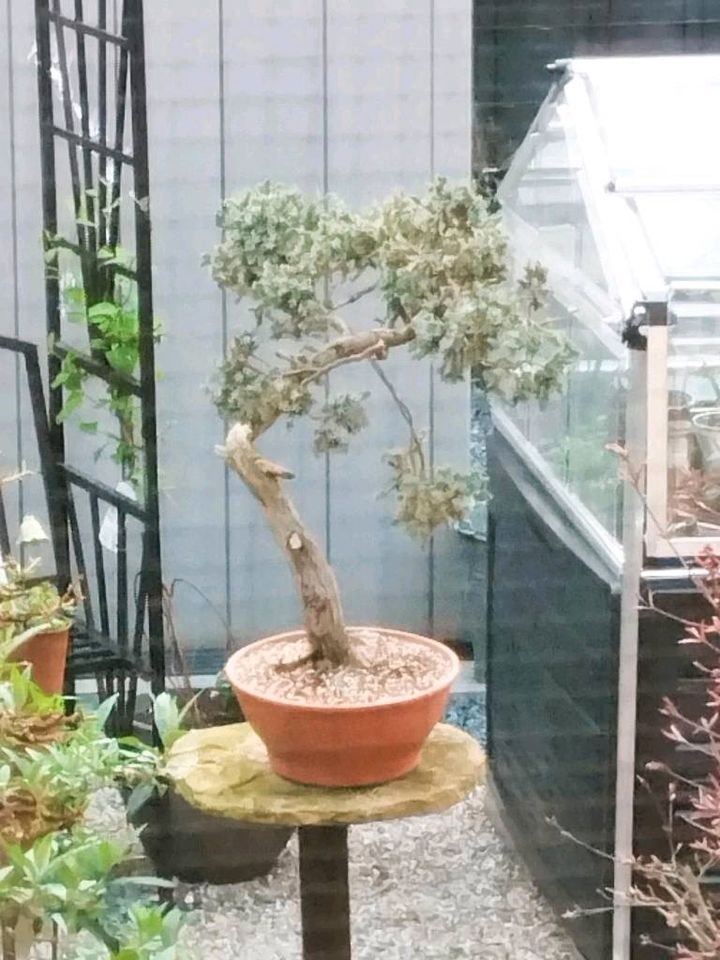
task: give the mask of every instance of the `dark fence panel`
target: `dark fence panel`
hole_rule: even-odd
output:
[[[550,79],[544,67],[556,59],[580,55],[690,53],[720,50],[720,4],[715,0],[474,0],[474,165],[477,172],[488,166],[504,166],[523,137],[549,87]]]

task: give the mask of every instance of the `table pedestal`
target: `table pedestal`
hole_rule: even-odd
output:
[[[247,723],[192,731],[180,738],[166,755],[166,770],[176,789],[188,802],[207,812],[242,822],[298,828],[303,952],[303,960],[351,960],[350,905],[348,878],[348,825],[441,812],[462,800],[482,779],[486,760],[478,743],[462,731],[442,723],[435,727],[425,745],[419,766],[401,779],[376,786],[341,789],[301,785],[285,780],[273,773],[264,746]]]
[[[298,828],[300,886],[303,946],[303,960],[351,960],[350,909],[348,874],[348,827],[342,826],[302,826]]]

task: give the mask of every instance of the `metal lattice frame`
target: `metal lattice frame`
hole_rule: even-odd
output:
[[[148,152],[143,13],[142,0],[122,0],[119,31],[110,30],[109,17],[117,6],[105,0],[90,0],[87,5],[97,9],[96,26],[85,14],[83,0],[65,1],[35,0],[44,231],[46,240],[46,275],[47,328],[51,345],[47,368],[52,385],[70,348],[64,341],[57,250],[69,250],[78,257],[87,307],[111,299],[118,274],[136,284],[139,331],[139,377],[127,376],[112,368],[101,351],[92,348],[93,326],[88,324],[89,339],[87,352],[72,351],[76,364],[89,374],[139,400],[144,482],[144,502],[137,503],[66,462],[64,426],[57,418],[63,406],[62,386],[49,388],[50,443],[63,490],[62,506],[69,535],[56,556],[60,581],[70,581],[73,564],[87,587],[83,606],[84,622],[75,632],[69,677],[97,675],[103,695],[117,690],[121,726],[128,727],[134,713],[138,673],[149,673],[154,693],[164,688],[163,598],[159,512]],[[100,538],[100,504],[117,510],[118,542],[115,617],[111,618],[105,566]],[[71,193],[76,213],[76,237],[58,237],[58,193],[55,153],[67,148]],[[120,240],[121,225],[133,219],[135,267],[101,263],[98,254],[101,249],[115,250]],[[142,554],[137,591],[128,591],[127,518],[142,524]],[[89,498],[96,600],[94,604],[75,500],[78,493]],[[122,183],[125,168],[132,177],[132,184]],[[91,129],[91,107],[96,112],[96,122]]]
[[[55,557],[62,556],[67,550],[67,528],[63,521],[62,502],[60,498],[62,482],[58,477],[52,453],[44,390],[37,344],[19,339],[0,335],[0,349],[22,357],[31,405],[32,418],[46,501],[51,540]],[[0,556],[11,556],[13,552],[6,510],[3,500],[2,484],[0,484]]]

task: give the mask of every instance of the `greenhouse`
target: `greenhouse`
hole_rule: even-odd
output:
[[[342,2],[147,4],[140,0],[8,0],[0,13],[0,148],[0,604],[0,960],[477,960],[704,960],[720,956],[720,739],[716,731],[720,693],[720,246],[715,101],[720,100],[720,31],[708,4],[534,0]]]
[[[491,487],[499,492],[492,504],[490,652],[491,738],[496,740],[495,781],[520,842],[552,878],[546,886],[561,906],[583,895],[588,908],[602,888],[615,890],[614,918],[588,914],[575,930],[599,958],[630,936],[630,914],[621,901],[630,897],[632,855],[658,855],[667,847],[666,824],[636,781],[647,776],[647,762],[667,763],[679,777],[697,771],[665,744],[658,706],[664,690],[680,688],[688,703],[702,696],[703,684],[692,675],[697,649],[677,646],[678,624],[702,619],[707,598],[697,559],[717,547],[718,494],[712,428],[718,360],[715,335],[718,265],[713,263],[713,204],[718,188],[703,149],[678,157],[660,119],[673,101],[686,134],[699,129],[700,99],[689,91],[711,92],[720,79],[720,60],[710,57],[577,59],[553,64],[554,85],[498,191],[504,217],[518,257],[537,256],[547,268],[554,312],[578,355],[565,392],[549,402],[494,409],[495,433],[490,443]],[[558,846],[548,822],[556,819],[592,846],[615,854],[615,865],[578,846]],[[531,601],[519,612],[515,596],[528,585]],[[509,693],[518,685],[530,691],[521,706]],[[593,804],[577,807],[591,782]],[[646,918],[635,912],[635,935],[639,936]],[[537,791],[536,804],[526,803],[529,784]],[[694,210],[692,229],[681,227]]]

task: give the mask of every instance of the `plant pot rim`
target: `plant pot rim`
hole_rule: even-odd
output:
[[[306,634],[305,629],[296,629],[269,635],[248,644],[233,653],[225,665],[225,673],[232,686],[251,697],[266,703],[326,714],[335,714],[339,712],[366,711],[391,707],[398,704],[406,703],[432,696],[447,688],[456,678],[460,669],[460,661],[456,653],[443,643],[425,636],[394,628],[363,625],[357,626],[353,625],[349,629],[358,630],[371,630],[422,644],[442,652],[447,661],[447,668],[439,679],[431,686],[410,695],[383,698],[367,703],[354,702],[331,704],[323,704],[306,701],[289,700],[267,694],[245,686],[236,674],[239,663],[249,652],[264,644],[284,639],[296,639]]]
[[[48,638],[58,638],[59,640],[69,636],[69,633],[71,624],[67,624],[66,626],[41,630],[26,639],[19,649],[20,649],[27,644],[31,644],[33,641]]]
[[[700,412],[694,413],[693,418],[693,422],[695,426],[705,430],[710,430],[714,432],[720,429],[720,407],[706,408]],[[710,418],[718,422],[717,425],[712,425],[702,422]]]
[[[51,627],[38,633],[34,636],[40,636],[42,637],[51,635],[64,634],[69,631],[72,624],[68,623],[61,627]]]

